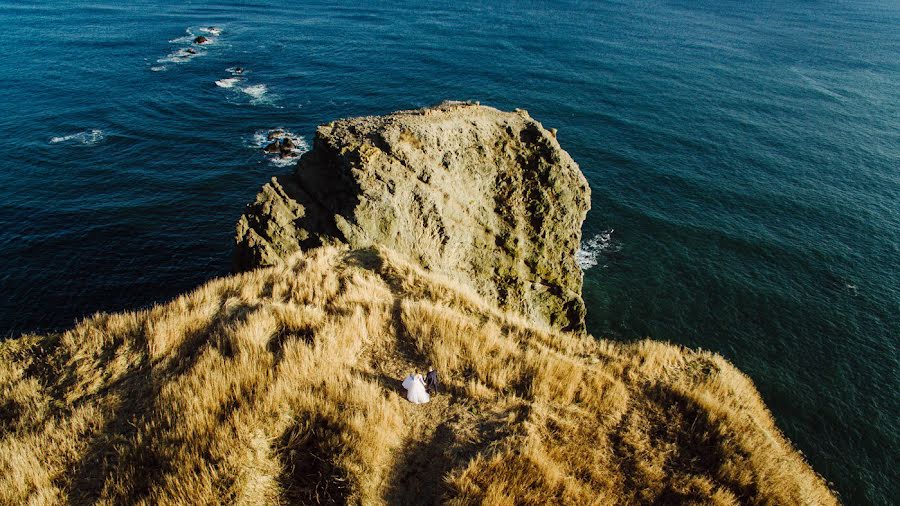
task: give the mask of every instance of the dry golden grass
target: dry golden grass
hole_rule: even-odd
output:
[[[426,504],[630,504],[637,503],[758,504],[835,504],[834,496],[777,429],[750,380],[719,356],[649,341],[626,345],[554,331],[492,307],[467,287],[416,267],[389,251],[377,249],[350,251],[327,247],[293,257],[284,265],[216,280],[176,300],[145,311],[96,315],[61,335],[25,336],[0,343],[0,504],[277,504],[281,503]],[[441,371],[445,390],[427,405],[406,403],[399,381],[413,369],[422,371],[431,362]]]

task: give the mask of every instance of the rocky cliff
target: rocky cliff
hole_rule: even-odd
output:
[[[317,128],[312,151],[303,156],[293,174],[272,178],[238,221],[235,263],[238,270],[278,264],[294,252],[330,243],[345,243],[355,248],[380,244],[406,255],[429,270],[458,277],[500,306],[566,330],[583,330],[585,309],[581,295],[582,273],[574,258],[581,239],[581,225],[590,204],[590,188],[575,162],[560,146],[555,135],[523,111],[507,112],[470,103],[445,103],[439,106],[381,116],[341,120]]]

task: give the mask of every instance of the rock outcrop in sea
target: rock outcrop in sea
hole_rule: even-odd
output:
[[[235,263],[238,271],[278,264],[295,252],[331,243],[345,243],[355,248],[379,244],[409,256],[424,268],[463,279],[500,306],[568,331],[584,329],[585,306],[581,297],[582,273],[574,257],[581,240],[581,225],[590,206],[590,189],[578,166],[558,143],[554,130],[547,130],[522,109],[510,113],[472,103],[447,102],[438,106],[381,116],[339,120],[317,128],[313,149],[302,157],[294,173],[272,178],[238,221]]]

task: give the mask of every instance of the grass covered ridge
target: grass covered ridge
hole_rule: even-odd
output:
[[[96,315],[61,335],[29,335],[0,343],[0,504],[102,503],[178,504],[380,503],[593,504],[684,502],[723,504],[835,504],[834,496],[777,428],[750,380],[719,356],[652,341],[622,344],[551,330],[490,306],[466,285],[426,272],[386,249],[349,250],[327,247],[294,256],[286,264],[215,280],[171,302],[144,311]],[[427,405],[407,403],[399,381],[414,368],[421,372],[430,361],[440,371],[445,391]]]

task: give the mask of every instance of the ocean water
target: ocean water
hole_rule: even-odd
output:
[[[523,107],[548,127],[559,127],[559,140],[581,166],[593,188],[593,208],[585,224],[585,292],[591,333],[626,340],[647,336],[720,352],[753,378],[783,430],[848,504],[890,504],[900,496],[900,352],[900,4],[890,1],[764,1],[649,0],[577,2],[367,2],[352,6],[343,3],[0,1],[0,312],[0,334],[64,328],[94,311],[137,308],[165,300],[229,271],[234,225],[243,208],[271,176],[291,169],[266,159],[258,148],[261,135],[280,126],[310,142],[316,125],[333,119],[430,105],[445,99],[472,99],[504,109]],[[195,34],[212,39],[193,54],[186,51]],[[212,25],[222,28],[218,35],[200,30]]]

